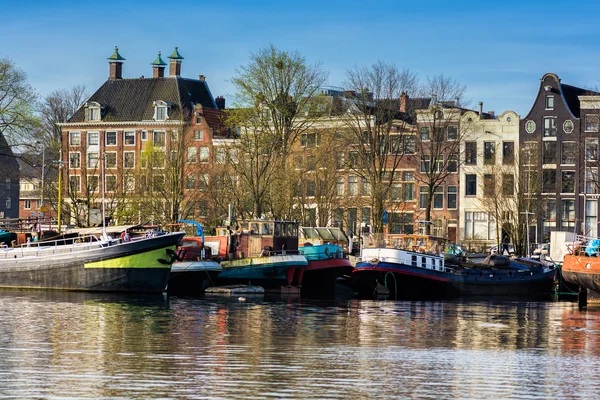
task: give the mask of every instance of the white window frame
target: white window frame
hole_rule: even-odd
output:
[[[118,142],[118,132],[116,131],[106,131],[105,134],[105,146],[109,147],[110,146],[117,146]],[[109,134],[114,134],[114,144],[109,144]]]
[[[81,144],[81,132],[77,131],[78,132],[69,132],[69,146],[75,147],[76,146],[80,146]],[[77,138],[76,140],[74,139]]]
[[[202,129],[196,129],[198,130],[194,130],[194,140],[197,141],[203,141],[204,139],[204,130]]]
[[[136,144],[136,132],[133,130],[126,130],[128,131],[123,131],[123,146],[135,146]],[[133,138],[133,143],[128,144],[127,141],[128,136]]]
[[[110,151],[112,152],[105,152],[104,155],[105,168],[117,168],[117,152]],[[112,166],[108,165],[106,156],[110,154],[114,154],[114,165]]]
[[[68,186],[69,190],[70,190],[72,186],[71,182],[72,178],[76,178],[77,182],[77,186],[75,189],[75,193],[80,193],[81,191],[81,176],[79,175],[70,175],[69,177]]]
[[[111,193],[113,193],[117,191],[117,175],[113,174],[109,174],[105,175],[105,182],[108,182],[108,179],[112,177],[113,177],[115,181],[114,180],[115,185],[114,186],[114,190],[110,190],[110,188],[108,184],[106,186],[105,191]]]
[[[91,192],[95,193],[100,191],[100,185],[101,179],[100,181],[100,176],[95,174],[91,174],[86,176],[86,189],[88,189],[89,187],[90,182],[90,178],[94,178],[94,176],[97,180],[97,184],[95,188],[93,189],[90,188],[90,193]]]
[[[147,141],[148,137],[148,131],[146,130],[142,130],[141,133],[141,140],[143,141]]]
[[[124,151],[123,154],[123,168],[126,169],[130,169],[135,168],[136,161],[135,158],[135,151]],[[126,155],[129,154],[133,154],[133,165],[131,166],[127,166],[126,163]]]
[[[69,169],[80,169],[81,167],[81,152],[69,152]],[[71,155],[73,155],[76,154],[78,155],[79,162],[77,167],[73,167],[71,161]]]
[[[153,106],[154,104],[154,112],[153,119],[156,121],[165,121],[169,119],[168,112],[168,105],[166,102],[162,101],[158,100],[160,101],[154,101]],[[164,119],[162,115],[159,116],[159,110],[164,111]]]
[[[31,200],[24,200],[24,209],[26,210],[30,210],[31,208]]]

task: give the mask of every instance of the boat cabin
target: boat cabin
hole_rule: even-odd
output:
[[[269,255],[282,254],[288,252],[297,253],[298,249],[298,223],[293,221],[261,220],[250,220],[246,221],[240,221],[237,226],[220,227],[216,228],[216,236],[208,236],[205,238],[207,247],[218,243],[218,253],[213,250],[213,254],[218,254],[219,257],[231,259]]]
[[[424,253],[439,254],[443,253],[446,247],[448,240],[445,238],[427,235],[413,234],[388,234],[385,240],[385,247],[408,250]]]
[[[312,245],[316,245],[327,244],[325,243],[340,245],[346,252],[348,249],[349,239],[341,229],[337,227],[300,227],[299,234],[300,234],[299,245],[302,246],[309,242]]]

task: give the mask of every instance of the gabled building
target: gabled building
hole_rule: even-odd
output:
[[[124,60],[117,48],[109,59],[109,79],[82,105],[67,123],[61,124],[63,139],[63,194],[71,222],[81,224],[98,223],[89,216],[100,211],[103,191],[108,216],[126,223],[153,220],[174,219],[178,215],[201,220],[206,214],[206,201],[201,194],[203,186],[197,177],[210,168],[214,156],[211,142],[223,132],[221,117],[224,101],[222,97],[214,98],[203,75],[195,79],[181,77],[183,58],[176,47],[166,64],[160,53],[152,64],[152,78],[122,78]],[[127,212],[134,199],[145,200],[164,197],[163,210],[148,210],[148,215],[133,215]],[[187,202],[162,193],[168,179],[174,180],[173,185],[182,185],[184,197],[195,197]],[[166,167],[178,157],[185,157],[177,177],[167,177]],[[104,171],[105,188],[101,179]],[[168,65],[169,75],[164,75]]]
[[[528,181],[529,190],[539,206],[533,211],[534,224],[530,224],[529,238],[532,243],[549,241],[551,231],[597,232],[597,197],[592,186],[586,187],[587,182],[595,181],[596,170],[594,164],[598,158],[598,109],[592,100],[597,97],[600,93],[569,85],[563,84],[556,74],[548,73],[541,78],[538,93],[530,111],[520,122],[520,135],[521,157],[525,173],[522,179]]]
[[[0,219],[11,218],[18,218],[19,214],[19,208],[18,204],[19,194],[19,167],[13,151],[2,133],[0,133],[0,171],[3,171],[0,175]]]

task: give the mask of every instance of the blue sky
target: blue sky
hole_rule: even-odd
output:
[[[600,16],[600,2],[585,0],[576,2],[508,0],[502,2],[434,0],[422,1],[312,1],[182,1],[69,1],[51,2],[33,0],[3,4],[3,38],[0,45],[0,58],[8,57],[27,73],[30,84],[43,96],[55,90],[84,83],[90,93],[96,90],[108,77],[107,59],[116,44],[126,59],[123,71],[124,77],[152,76],[151,65],[159,49],[166,56],[177,46],[184,57],[182,76],[193,77],[204,73],[215,97],[222,94],[230,100],[235,92],[229,81],[237,67],[247,62],[249,54],[271,43],[284,50],[297,50],[311,62],[321,62],[329,74],[328,84],[340,87],[347,67],[367,65],[380,59],[417,72],[421,78],[439,73],[450,76],[467,86],[467,98],[474,104],[483,100],[485,109],[500,112],[511,109],[524,116],[529,110],[539,86],[539,80],[545,72],[556,72],[564,83],[584,87],[600,87],[600,29],[594,21]]]

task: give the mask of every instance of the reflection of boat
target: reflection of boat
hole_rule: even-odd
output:
[[[11,288],[58,289],[69,290],[108,291],[139,292],[163,292],[169,279],[171,265],[175,258],[175,247],[185,233],[181,232],[137,239],[127,242],[116,240],[103,241],[92,235],[78,238],[62,239],[52,242],[32,243],[18,247],[0,249],[0,287]]]
[[[289,221],[252,220],[240,222],[238,229],[217,228],[217,236],[206,237],[206,245],[210,247],[215,254],[227,257],[220,263],[223,270],[218,276],[220,283],[226,284],[239,283],[260,285],[268,289],[298,291],[292,285],[296,269],[307,265],[307,259],[298,253],[298,223]]]
[[[573,285],[580,286],[600,294],[600,239],[595,239],[581,236],[577,236],[572,244],[568,245],[568,254],[564,254],[564,259],[561,270],[563,279]]]
[[[304,292],[318,292],[321,294],[330,293],[335,290],[337,278],[344,276],[349,276],[353,269],[352,264],[345,255],[348,248],[348,238],[338,227],[303,227],[299,229],[301,234],[299,253],[305,256],[308,262],[307,267],[297,269],[296,273],[295,282],[301,286]]]
[[[354,288],[363,296],[372,296],[376,291],[389,293],[395,297],[412,298],[440,298],[470,295],[479,296],[526,296],[549,295],[552,291],[557,270],[553,267],[531,259],[519,259],[511,260],[503,256],[492,256],[482,263],[463,263],[451,255],[447,263],[440,251],[444,246],[438,237],[434,240],[420,236],[421,245],[427,246],[428,252],[415,251],[412,245],[410,249],[379,247],[365,248],[353,274]]]
[[[218,262],[211,259],[211,249],[204,246],[204,231],[201,225],[195,221],[185,220],[180,220],[179,223],[184,224],[189,224],[195,226],[194,236],[184,237],[178,249],[178,260],[172,264],[170,278],[167,290],[170,294],[199,294],[205,290],[208,286],[213,286],[217,275],[223,270]]]

